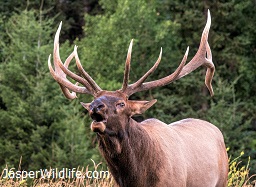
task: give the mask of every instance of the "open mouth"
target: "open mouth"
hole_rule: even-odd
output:
[[[117,133],[116,132],[111,130],[106,127],[107,122],[107,118],[104,117],[104,115],[95,112],[90,115],[93,120],[93,122],[91,124],[91,130],[94,132],[104,135],[104,134],[108,134],[110,136],[117,136]]]
[[[104,133],[104,132],[106,128],[106,124],[107,120],[104,115],[100,112],[93,112],[95,113],[91,113],[90,117],[94,120],[93,121],[91,124],[91,129],[93,132]]]
[[[91,113],[91,118],[96,122],[104,122],[105,123],[106,122],[106,118],[102,117],[104,116],[98,113],[93,113],[92,115]]]

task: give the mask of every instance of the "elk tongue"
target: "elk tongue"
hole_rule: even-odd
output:
[[[106,124],[105,126],[104,122],[100,121],[102,122],[93,121],[91,124],[91,130],[94,132],[104,133],[104,132],[106,128]]]

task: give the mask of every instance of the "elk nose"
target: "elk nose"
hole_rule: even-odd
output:
[[[104,104],[97,104],[99,105],[94,106],[92,110],[92,111],[97,113],[98,112],[104,110],[105,106]]]

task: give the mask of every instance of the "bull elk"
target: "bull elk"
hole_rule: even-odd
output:
[[[210,123],[199,119],[185,119],[172,123],[168,125],[160,120],[153,118],[138,122],[131,118],[134,114],[141,114],[157,102],[155,99],[150,101],[143,101],[129,100],[129,96],[137,92],[143,91],[166,85],[187,75],[202,65],[207,67],[205,79],[205,83],[211,95],[213,95],[213,91],[211,83],[215,69],[212,59],[212,55],[208,41],[208,35],[211,23],[210,13],[208,10],[208,16],[206,25],[203,31],[199,48],[196,54],[189,63],[185,65],[189,49],[188,47],[179,67],[171,74],[158,80],[145,82],[149,75],[152,74],[159,64],[162,56],[162,48],[156,63],[136,82],[128,85],[133,39],[130,43],[126,60],[122,88],[115,91],[110,91],[102,90],[81,65],[77,52],[77,46],[63,64],[60,58],[59,51],[59,36],[61,28],[61,23],[56,33],[54,43],[53,55],[55,71],[50,62],[51,56],[49,56],[48,63],[50,73],[60,86],[61,90],[68,99],[72,99],[76,98],[76,93],[93,95],[94,99],[91,103],[81,103],[84,108],[88,110],[89,114],[93,121],[90,127],[93,132],[96,132],[100,151],[105,159],[114,178],[117,184],[122,187],[151,187],[155,186],[162,187],[223,187],[227,185],[228,160],[225,146],[223,136],[219,129]],[[80,74],[79,76],[68,69],[69,63],[74,57]],[[74,84],[67,79],[66,75],[78,82]]]

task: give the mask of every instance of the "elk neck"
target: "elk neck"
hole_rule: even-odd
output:
[[[110,125],[114,126],[118,125],[120,127],[124,126],[124,128],[120,128],[116,134],[117,135],[111,135],[105,134],[103,135],[98,133],[97,135],[99,146],[100,151],[106,160],[112,174],[119,185],[122,186],[129,184],[129,186],[138,186],[145,185],[145,180],[148,185],[146,186],[154,186],[159,180],[159,176],[158,172],[162,166],[161,156],[163,152],[156,143],[144,129],[141,124],[137,122],[131,118],[129,118],[125,125],[118,124]],[[158,152],[158,155],[153,155]],[[148,171],[147,168],[152,168]],[[117,121],[112,123],[118,123]]]

